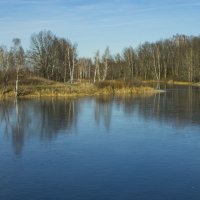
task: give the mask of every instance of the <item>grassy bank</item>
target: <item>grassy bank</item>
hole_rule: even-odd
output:
[[[176,85],[189,86],[193,86],[200,87],[200,82],[195,83],[193,82],[184,82],[178,81],[174,81],[173,84]],[[169,84],[169,83],[168,82],[168,84]]]
[[[192,82],[182,81],[165,80],[156,81],[154,80],[145,80],[147,81],[143,81],[143,83],[149,85],[147,84],[158,83],[172,85],[188,86],[195,86],[200,87],[200,82],[195,82],[197,83]]]
[[[141,85],[133,86],[134,85],[125,84],[121,81],[110,81],[98,82],[94,84],[85,81],[83,82],[77,82],[72,84],[66,83],[62,83],[51,81],[41,78],[29,78],[20,83],[19,84],[19,92],[18,96],[22,98],[25,97],[30,97],[28,98],[35,97],[70,97],[81,96],[104,95],[149,95],[159,91],[157,91],[150,87]],[[15,84],[13,83],[3,89],[2,87],[0,90],[1,98],[15,98]]]

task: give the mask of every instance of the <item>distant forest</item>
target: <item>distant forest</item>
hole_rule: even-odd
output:
[[[43,31],[32,35],[30,49],[25,52],[25,51],[21,44],[21,40],[18,38],[12,39],[13,45],[9,50],[6,46],[0,46],[0,81],[5,85],[14,80],[18,80],[32,76],[42,77],[51,80],[62,82],[71,82],[78,80],[88,80],[92,82],[108,80],[118,80],[120,79],[126,81],[135,79],[144,80],[166,81],[170,80],[196,82],[200,82],[200,36],[196,36],[176,35],[171,38],[157,41],[152,43],[146,42],[140,45],[136,49],[130,46],[124,48],[121,52],[111,56],[111,54],[108,46],[101,56],[98,49],[93,58],[82,58],[78,56],[77,51],[78,45],[73,43],[69,40],[55,36],[51,31]]]

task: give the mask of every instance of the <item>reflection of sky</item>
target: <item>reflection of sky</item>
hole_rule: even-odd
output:
[[[66,109],[65,115],[75,113],[77,117],[71,118],[71,126],[58,123],[63,119],[64,105],[70,105],[71,101],[46,102],[44,110],[40,109],[43,102],[37,101],[25,101],[18,107],[24,110],[27,115],[19,116],[25,121],[30,123],[25,123],[24,140],[22,151],[17,156],[13,154],[12,143],[11,138],[15,136],[14,133],[3,134],[3,128],[6,121],[1,121],[0,138],[0,176],[1,180],[0,189],[0,199],[6,200],[17,199],[58,199],[109,199],[117,200],[118,199],[133,199],[139,196],[143,199],[163,199],[163,197],[168,197],[166,199],[198,199],[200,190],[199,185],[200,174],[199,169],[200,161],[199,157],[200,147],[200,126],[193,126],[190,120],[186,121],[184,117],[185,126],[181,128],[174,126],[174,117],[170,121],[167,115],[160,120],[158,113],[164,110],[156,110],[156,113],[152,111],[153,103],[152,99],[124,99],[115,101],[107,99],[84,98],[75,102],[73,113]],[[46,122],[46,139],[40,137],[42,122]],[[50,114],[46,121],[42,120],[43,112]],[[53,108],[62,108],[60,116],[58,112],[51,112]],[[51,126],[53,121],[59,126]],[[47,131],[53,131],[55,135],[52,138],[52,132]],[[141,112],[147,110],[150,112]],[[17,122],[14,119],[12,123]],[[3,112],[2,106],[0,111]],[[66,108],[73,108],[68,106]]]
[[[22,43],[27,49],[29,46],[29,42],[31,34],[46,29],[51,30],[57,35],[61,37],[69,38],[79,44],[79,52],[81,56],[93,56],[95,51],[99,48],[102,52],[108,44],[113,52],[119,52],[125,47],[131,45],[136,46],[145,41],[153,41],[172,36],[177,33],[182,34],[195,35],[199,35],[198,22],[200,15],[200,7],[199,0],[169,0],[165,1],[157,0],[144,0],[140,1],[136,0],[125,0],[121,1],[117,0],[103,0],[99,1],[95,0],[41,0],[0,0],[0,39],[0,43],[4,43],[9,46],[13,38],[18,37],[22,39]]]
[[[168,109],[172,105],[171,109],[177,109],[172,111],[170,110],[166,110],[166,104],[160,104],[158,107],[158,97],[147,97],[145,101],[143,98],[130,99],[127,101],[117,99],[113,100],[112,99],[106,103],[100,103],[94,100],[85,101],[81,107],[83,108],[83,112],[80,113],[79,120],[79,130],[81,131],[87,129],[86,133],[90,133],[92,130],[96,130],[93,132],[106,132],[115,134],[115,133],[119,132],[122,134],[132,132],[136,133],[138,132],[142,132],[145,134],[149,132],[149,134],[155,133],[162,134],[175,134],[179,133],[188,134],[194,134],[198,133],[199,129],[199,121],[194,121],[193,115],[198,112],[198,108],[196,106],[196,110],[189,111],[185,105],[185,110],[182,109],[182,105],[175,105],[169,103]],[[98,107],[98,119],[96,120],[94,116],[95,114],[96,107]],[[164,98],[161,93],[160,99],[161,103],[165,102]],[[180,106],[183,113],[176,114],[180,110],[179,106]],[[109,122],[109,126],[106,128],[106,120]],[[105,115],[105,110],[111,114]],[[183,99],[185,104],[187,105],[186,99]],[[111,119],[106,119],[109,115]],[[198,100],[194,99],[195,103]],[[156,103],[156,105],[153,104]],[[101,106],[98,105],[101,104]]]
[[[187,92],[192,90],[181,90],[179,95],[176,94],[176,90],[171,90],[166,93],[155,95],[151,97],[131,98],[118,98],[110,97],[84,98],[79,100],[45,101],[34,100],[30,101],[18,101],[18,119],[16,115],[16,106],[12,103],[6,107],[4,104],[1,109],[2,111],[1,116],[4,111],[7,114],[8,118],[1,117],[1,123],[0,127],[2,142],[6,138],[13,141],[14,148],[19,148],[20,145],[26,144],[27,140],[31,143],[31,140],[38,140],[42,143],[49,143],[54,142],[67,135],[74,134],[81,138],[92,134],[105,135],[109,134],[114,135],[134,134],[134,137],[145,137],[149,135],[153,137],[179,134],[184,135],[190,134],[196,137],[199,130],[199,109],[200,109],[196,95],[198,96],[198,90],[193,90],[192,103],[190,98],[187,97]],[[176,95],[177,99],[172,100]],[[6,119],[9,119],[7,124]],[[20,128],[18,132],[18,127]]]

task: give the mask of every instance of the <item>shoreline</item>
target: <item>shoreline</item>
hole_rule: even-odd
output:
[[[125,86],[122,82],[118,81],[110,81],[100,82],[100,85],[96,84],[85,81],[81,82],[75,82],[71,84],[67,83],[62,83],[48,80],[40,78],[40,79],[36,78],[32,78],[27,81],[33,81],[28,84],[26,82],[19,85],[19,94],[17,98],[25,98],[29,99],[36,98],[75,98],[91,96],[150,96],[154,94],[165,92],[162,90],[155,89],[149,85],[158,83],[163,84],[172,85],[189,86],[200,87],[200,82],[195,83],[191,82],[175,81],[171,80],[165,81],[157,81],[151,80],[141,81],[142,84],[139,86]],[[0,88],[0,100],[7,99],[12,99],[16,98],[15,89],[15,84],[11,84],[6,87],[6,89]]]
[[[135,87],[137,86],[127,87],[115,88],[111,86],[107,86],[103,88],[98,88],[95,84],[86,82],[84,83],[63,84],[61,83],[54,83],[50,85],[21,85],[19,88],[19,94],[17,98],[46,98],[50,97],[61,98],[71,98],[91,96],[149,96],[154,94],[157,93],[163,92],[164,91],[154,89],[154,88],[147,86],[143,86]],[[0,100],[5,99],[11,99],[16,98],[15,90],[14,86],[8,86],[6,90],[4,90],[0,89]]]
[[[162,81],[146,80],[148,81],[142,81],[143,83],[148,84],[157,83],[170,85],[174,85],[187,86],[191,86],[200,87],[200,82],[195,82],[197,83],[192,82],[182,81],[175,81],[171,80],[165,81],[160,80]]]

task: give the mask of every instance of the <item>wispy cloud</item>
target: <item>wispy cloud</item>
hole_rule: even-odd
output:
[[[102,0],[100,1],[90,0],[18,0],[0,0],[0,40],[6,41],[10,40],[17,35],[27,42],[24,43],[28,44],[30,36],[33,32],[37,32],[44,29],[49,29],[59,35],[72,38],[74,40],[81,41],[80,46],[84,46],[86,49],[90,46],[88,42],[91,42],[94,47],[110,44],[117,47],[117,43],[126,44],[133,41],[143,41],[145,37],[148,40],[161,37],[165,34],[170,34],[174,32],[186,32],[190,30],[194,32],[198,32],[197,23],[197,19],[200,18],[200,4],[199,0],[167,0],[163,1],[157,0],[122,0]],[[186,28],[186,22],[188,27]],[[183,25],[183,20],[185,24]]]

